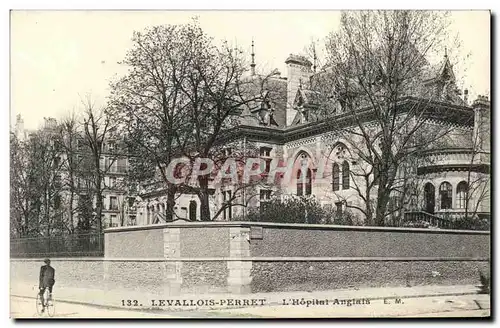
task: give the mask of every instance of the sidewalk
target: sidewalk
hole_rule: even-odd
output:
[[[454,286],[431,286],[397,287],[366,288],[358,289],[352,288],[323,291],[303,292],[298,291],[287,292],[256,293],[243,295],[229,294],[215,294],[168,296],[144,293],[139,291],[90,289],[67,287],[54,287],[54,298],[59,302],[63,302],[112,308],[144,310],[172,310],[176,311],[191,310],[202,310],[233,309],[249,307],[258,305],[271,306],[282,306],[285,302],[291,305],[305,305],[316,300],[328,300],[332,302],[336,299],[367,299],[371,300],[420,298],[425,297],[470,295],[477,295],[478,287],[471,285],[458,285]],[[37,291],[36,284],[32,282],[11,281],[10,296],[35,298]],[[127,300],[137,300],[137,305],[127,306]],[[259,304],[242,304],[243,300],[253,300]],[[171,301],[160,306],[160,299]],[[238,305],[235,300],[241,300]],[[205,304],[195,304],[199,301]]]

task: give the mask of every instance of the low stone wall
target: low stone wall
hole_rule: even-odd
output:
[[[264,262],[258,261],[253,261],[251,273],[252,279],[251,288],[252,292],[268,292],[302,290],[306,291],[323,290],[352,287],[414,286],[421,285],[447,285],[478,284],[478,270],[489,271],[489,264],[485,261],[378,261],[369,260],[365,261],[316,261],[312,262],[302,261],[268,261]]]
[[[105,230],[105,257],[100,259],[53,259],[53,264],[56,269],[56,284],[60,287],[100,288],[104,290],[117,290],[138,291],[167,296],[186,294],[269,292],[278,291],[322,290],[356,286],[361,287],[469,284],[478,284],[478,271],[489,272],[490,236],[489,232],[469,231],[363,227],[236,222],[175,222],[161,225],[112,228]],[[41,260],[11,259],[11,278],[37,284]]]
[[[56,269],[55,280],[55,288],[73,287],[78,288],[102,288],[105,282],[104,263],[102,258],[87,258],[61,259],[53,258],[51,265]],[[11,283],[20,282],[38,287],[40,267],[44,264],[42,259],[11,259],[10,264],[10,275]]]

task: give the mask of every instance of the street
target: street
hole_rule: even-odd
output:
[[[127,310],[62,302],[56,302],[55,314],[54,318],[281,318],[325,318],[368,317],[486,317],[490,315],[490,308],[489,295],[464,295],[460,296],[442,296],[411,298],[402,298],[398,302],[396,298],[371,300],[369,304],[347,306],[343,305],[316,305],[308,307],[297,305],[273,305],[232,309],[221,309],[171,312],[169,311]],[[39,317],[48,318],[47,314],[40,316],[36,313],[35,300],[31,298],[11,297],[11,318],[35,318]]]
[[[142,318],[146,317],[159,318],[176,318],[165,313],[166,314],[149,313],[136,311],[115,309],[93,306],[62,302],[56,302],[55,307],[55,313],[54,318]],[[38,316],[35,305],[35,299],[22,297],[11,297],[10,309],[11,317],[14,318],[50,318],[46,313]]]

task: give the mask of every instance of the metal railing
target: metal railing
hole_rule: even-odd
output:
[[[409,212],[406,212],[404,216],[404,220],[403,224],[407,226],[420,225],[425,222],[430,226],[447,229],[452,227],[452,223],[450,220],[444,219],[430,213],[423,211],[413,211]]]
[[[449,213],[441,214],[440,216],[423,211],[411,211],[405,213],[403,222],[401,222],[401,226],[412,227],[426,227],[431,228],[452,229],[481,230],[485,231],[490,230],[490,218],[482,218],[477,215],[466,220],[464,213]]]
[[[24,238],[15,238],[10,240],[10,258],[30,258],[53,257],[99,257],[104,256],[104,234],[78,234],[63,236]]]

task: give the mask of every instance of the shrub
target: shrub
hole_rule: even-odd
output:
[[[260,210],[256,210],[249,212],[244,220],[256,222],[296,223],[323,224],[350,225],[361,225],[360,220],[350,211],[345,211],[341,215],[332,210],[324,209],[318,201],[313,197],[303,197],[293,196],[282,199],[272,199],[261,206]],[[239,217],[233,219],[238,221],[244,219]]]

